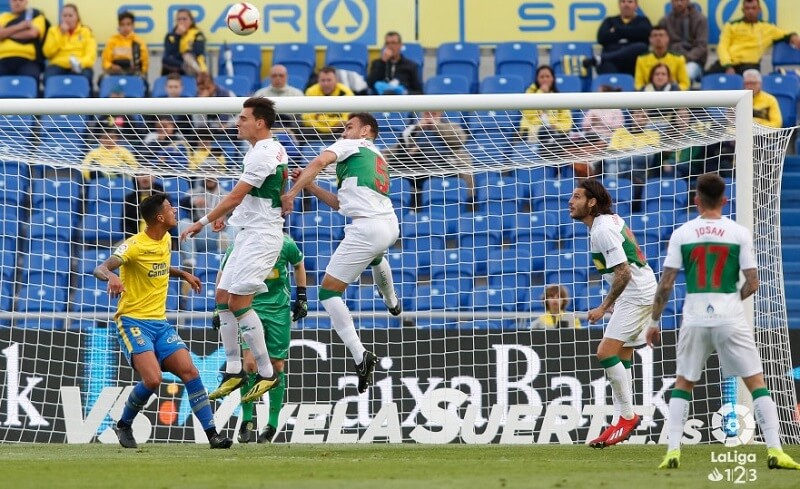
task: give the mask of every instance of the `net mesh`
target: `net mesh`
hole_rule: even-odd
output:
[[[692,217],[692,180],[708,170],[722,173],[729,185],[727,215],[736,218],[735,113],[729,107],[508,110],[395,110],[374,112],[382,132],[377,142],[391,169],[391,198],[401,223],[401,239],[386,253],[404,312],[399,318],[389,316],[368,270],[345,296],[365,344],[381,357],[373,390],[357,396],[352,362],[317,299],[317,287],[332,253],[344,234],[345,219],[310,196],[301,196],[285,228],[304,252],[309,281],[310,316],[293,325],[287,392],[277,440],[299,442],[372,440],[477,443],[583,442],[595,436],[612,415],[610,388],[594,356],[603,326],[587,324],[586,312],[600,304],[608,289],[590,262],[587,226],[570,218],[566,203],[580,178],[600,178],[612,194],[616,212],[626,220],[651,266],[658,275],[672,229]],[[247,145],[236,139],[236,103],[227,114],[106,114],[50,116],[0,115],[0,157],[3,161],[2,278],[0,343],[6,368],[1,440],[14,441],[116,442],[109,423],[118,417],[135,376],[120,354],[112,320],[115,304],[91,273],[122,239],[141,229],[135,205],[151,189],[164,189],[178,208],[181,229],[209,211],[236,182]],[[755,328],[769,387],[779,407],[783,437],[798,440],[780,256],[779,194],[782,163],[791,131],[755,128],[752,201],[761,287],[755,301]],[[216,332],[209,328],[220,256],[233,235],[208,233],[175,247],[172,264],[190,269],[204,282],[203,293],[195,294],[172,282],[166,309],[189,346],[207,389],[215,388],[224,357]],[[663,317],[664,348],[637,350],[634,360],[634,402],[646,419],[632,440],[662,442],[667,398],[675,377],[674,349],[686,285],[682,273]],[[134,425],[141,437],[159,441],[204,440],[179,381],[167,373],[163,387]],[[728,392],[714,358],[695,392],[691,416],[703,442],[720,440],[714,413],[737,396]],[[305,166],[337,136],[303,127],[301,115],[282,114],[275,133],[290,155],[290,166]],[[556,317],[545,312],[545,290],[554,284],[567,290],[566,314]],[[217,424],[233,428],[238,420],[237,393],[216,407]],[[335,189],[335,177],[330,166],[317,183]],[[261,404],[256,417],[260,428],[266,424],[266,406]]]

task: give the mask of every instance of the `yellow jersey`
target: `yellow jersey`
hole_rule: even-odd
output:
[[[758,94],[753,96],[753,116],[755,121],[761,124],[769,127],[780,128],[783,124],[782,115],[778,101],[773,95],[761,90]]]
[[[79,61],[81,68],[92,68],[97,58],[97,44],[91,29],[79,23],[72,32],[63,33],[58,25],[52,26],[49,30],[43,46],[43,52],[50,64],[66,69],[71,69],[70,57],[75,56]]]
[[[691,84],[686,67],[686,61],[683,55],[667,51],[663,57],[659,57],[653,52],[651,52],[638,56],[635,69],[635,86],[636,90],[640,90],[650,82],[650,75],[653,68],[659,64],[663,64],[667,66],[670,72],[670,82],[677,83],[681,90],[688,90]]]
[[[608,148],[615,150],[623,150],[636,149],[648,147],[655,147],[659,145],[660,140],[660,136],[657,131],[646,129],[639,132],[632,132],[627,128],[618,128],[613,133]]]
[[[121,295],[115,319],[124,316],[140,319],[166,319],[166,303],[168,290],[171,249],[171,236],[167,232],[160,241],[152,240],[145,232],[141,232],[129,238],[114,251],[113,255],[119,258],[122,262],[120,269],[120,277],[126,291]]]
[[[134,156],[128,149],[122,146],[106,147],[102,145],[88,152],[83,160],[81,168],[85,180],[90,180],[93,171],[89,168],[93,166],[107,167],[110,171],[101,171],[105,176],[112,177],[116,176],[118,172],[112,171],[124,168],[134,169],[140,167]]]
[[[36,60],[37,56],[37,45],[44,37],[47,31],[47,23],[44,15],[39,10],[33,9],[34,16],[31,20],[31,25],[39,31],[39,38],[27,41],[18,41],[8,37],[0,40],[0,59],[14,57],[18,57],[30,60]],[[15,14],[11,12],[0,13],[0,27],[9,27],[24,20],[25,13],[19,14]]]

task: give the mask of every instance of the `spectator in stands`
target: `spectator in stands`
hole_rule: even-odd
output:
[[[780,128],[783,124],[781,111],[777,99],[770,94],[762,90],[762,77],[760,71],[755,69],[750,69],[743,72],[744,88],[753,92],[753,113],[754,121],[769,127]]]
[[[390,31],[385,36],[385,42],[380,58],[372,62],[367,79],[367,83],[373,92],[380,95],[397,94],[421,94],[423,90],[421,81],[419,77],[419,67],[415,62],[402,55],[402,38],[398,32]]]
[[[149,56],[147,44],[134,31],[135,15],[128,11],[124,11],[118,14],[118,33],[109,38],[103,51],[102,59],[104,74],[109,75],[133,75],[140,76],[147,80],[147,76],[149,64]]]
[[[671,0],[672,8],[671,12],[659,21],[658,26],[666,28],[669,38],[669,50],[674,53],[685,56],[687,72],[690,80],[699,81],[703,74],[703,69],[707,60],[708,52],[708,20],[690,0]]]
[[[288,84],[288,69],[283,65],[277,64],[272,66],[270,73],[270,85],[262,88],[255,92],[254,96],[271,98],[289,96],[304,96],[303,91]]]
[[[48,61],[48,65],[45,70],[43,75],[45,79],[53,75],[78,74],[88,78],[90,88],[93,83],[93,67],[97,58],[97,43],[91,29],[81,24],[80,17],[77,7],[73,4],[64,4],[61,11],[61,21],[59,25],[50,27],[43,46],[43,52]]]
[[[681,87],[676,83],[673,82],[670,68],[667,64],[659,63],[651,67],[647,80],[647,84],[641,87],[641,91],[680,91]]]
[[[173,73],[194,76],[202,72],[208,72],[206,61],[205,46],[206,40],[204,35],[196,25],[193,15],[188,9],[179,9],[176,14],[174,29],[165,36],[162,64],[162,75]]]
[[[207,177],[198,180],[187,196],[183,197],[180,201],[180,208],[188,213],[178,222],[178,232],[180,233],[214,209],[224,196],[220,186],[216,178]],[[181,261],[184,266],[193,266],[197,263],[194,255],[199,252],[222,253],[232,240],[227,227],[220,232],[214,232],[212,226],[206,226],[192,238],[180,243],[180,251]]]
[[[570,110],[547,109],[549,110],[523,110],[520,129],[521,134],[531,143],[538,143],[542,146],[551,147],[562,145],[568,138],[568,134],[572,127],[573,122]],[[558,92],[555,82],[555,75],[553,69],[548,65],[542,65],[536,70],[535,82],[528,87],[525,93],[554,93]]]
[[[196,132],[196,141],[193,145],[192,150],[189,156],[189,171],[195,171],[199,170],[220,172],[226,169],[227,163],[224,154],[219,146],[215,144],[215,138],[214,134],[210,128],[199,128]]]
[[[145,229],[145,222],[141,218],[139,214],[139,203],[147,197],[156,192],[164,192],[163,185],[156,181],[154,176],[149,174],[143,174],[135,176],[134,183],[134,190],[126,194],[123,209],[123,230],[126,239]]]
[[[29,76],[38,79],[41,72],[43,63],[42,46],[49,24],[43,13],[39,10],[28,6],[28,0],[10,0],[10,12],[0,13],[0,76],[10,75]]]
[[[630,128],[621,128],[614,131],[608,148],[612,150],[631,150],[649,147],[658,147],[660,140],[659,132],[647,128],[649,124],[649,118],[647,112],[642,109],[631,110],[632,122]],[[635,155],[616,158],[607,158],[602,161],[602,171],[595,171],[595,174],[603,173],[609,175],[613,175],[631,180],[636,183],[642,183],[646,181],[648,172],[654,168],[656,162],[653,155]]]
[[[140,115],[110,114],[95,116],[93,126],[98,127],[115,127],[120,137],[119,143],[124,144],[126,143],[135,146],[142,143],[141,136],[145,127],[144,118]],[[125,91],[119,86],[114,86],[109,93],[109,98],[125,98]]]
[[[115,177],[119,174],[113,169],[125,168],[134,169],[140,167],[133,154],[126,148],[119,145],[120,131],[113,120],[107,120],[94,127],[94,133],[99,145],[88,152],[84,158],[81,166],[84,181],[95,179],[100,175],[111,178]],[[92,169],[92,167],[106,167],[110,170],[102,170]]]
[[[601,141],[608,143],[614,131],[623,127],[625,120],[622,110],[618,108],[611,108],[607,109],[590,109],[584,115],[581,127],[584,135],[588,141],[595,142]],[[605,84],[599,86],[598,91],[602,93],[613,92],[620,92],[620,88]]]
[[[328,138],[337,136],[344,128],[344,124],[347,119],[347,114],[343,113],[307,113],[302,115],[303,124],[312,130],[306,137],[315,137]],[[308,96],[354,96],[353,92],[342,84],[337,81],[336,74],[336,69],[330,66],[325,66],[320,71],[318,77],[318,82],[307,89],[305,93]]]
[[[581,321],[574,313],[566,311],[566,308],[569,303],[570,299],[568,290],[563,285],[551,285],[546,287],[542,298],[546,311],[530,324],[530,329],[578,328],[582,327]]]
[[[178,98],[182,97],[184,88],[182,76],[176,72],[168,74],[165,84],[165,90],[167,98]],[[182,134],[186,135],[191,133],[193,129],[193,126],[191,118],[188,114],[173,114],[173,119],[178,129]]]
[[[235,117],[230,114],[192,114],[192,122],[195,128],[211,128],[223,135],[227,129],[235,128]],[[201,72],[196,75],[197,93],[197,97],[236,97],[233,92],[216,84],[214,80],[208,72]]]
[[[666,29],[661,26],[656,26],[651,30],[650,39],[650,52],[639,56],[636,61],[635,88],[642,91],[648,82],[652,83],[653,68],[659,65],[664,65],[667,69],[667,73],[670,77],[667,84],[660,84],[659,86],[674,84],[678,86],[680,90],[689,90],[691,83],[686,66],[686,61],[683,55],[668,51],[670,40]]]
[[[759,0],[743,0],[743,18],[727,22],[723,27],[717,48],[718,60],[708,70],[709,74],[723,72],[730,74],[736,73],[742,74],[749,69],[760,70],[761,59],[766,51],[776,42],[789,42],[794,48],[800,48],[800,36],[793,32],[788,32],[771,23],[760,20],[761,7]]]
[[[467,132],[461,125],[448,121],[441,111],[426,111],[421,114],[417,122],[405,128],[398,144],[382,152],[391,167],[401,167],[415,174],[425,175],[430,167],[441,167],[463,169],[458,175],[466,182],[470,199],[473,195],[474,184],[471,171],[473,163],[472,157],[465,148],[465,144],[468,138]],[[419,197],[419,191],[426,177],[411,178]]]
[[[662,166],[662,176],[675,176],[681,178],[687,178],[691,175],[695,177],[712,170],[706,166],[711,159],[711,147],[699,146],[684,146],[680,149],[673,152],[669,152],[664,155]],[[694,141],[703,139],[703,133],[707,131],[688,108],[676,108],[672,120],[672,132],[683,141]]]
[[[175,122],[172,116],[164,114],[158,115],[152,123],[153,129],[147,134],[143,140],[144,146],[156,153],[161,149],[177,149],[185,153],[188,152],[189,147],[185,138],[178,130]]]
[[[649,19],[645,16],[637,14],[638,0],[619,0],[620,15],[605,18],[598,29],[597,41],[602,47],[601,57],[593,58],[588,58],[583,61],[585,67],[595,66],[599,74],[616,73],[624,73],[633,76],[635,72],[636,61],[638,56],[647,52],[650,32],[652,27]]]

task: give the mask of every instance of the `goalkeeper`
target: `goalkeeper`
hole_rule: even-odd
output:
[[[282,248],[275,265],[268,275],[265,281],[269,291],[254,296],[253,308],[263,324],[264,334],[273,368],[281,380],[269,393],[269,417],[267,425],[258,438],[259,443],[270,442],[275,435],[278,424],[278,417],[282,406],[286,383],[285,379],[284,366],[290,344],[291,323],[307,316],[306,271],[304,265],[302,252],[290,236],[284,235]],[[242,412],[238,440],[241,444],[251,442],[255,425],[253,421],[254,401],[248,401],[241,404]],[[239,390],[243,397],[252,386],[257,370],[254,358],[248,347],[246,342],[241,342],[244,357],[243,366],[248,378]],[[296,288],[296,299],[290,309],[291,289],[289,275],[289,265],[293,265]],[[229,245],[222,263],[223,269],[234,245]],[[214,313],[213,324],[215,329],[219,329],[219,317]]]

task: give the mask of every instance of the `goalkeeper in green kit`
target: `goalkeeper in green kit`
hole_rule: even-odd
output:
[[[284,235],[283,246],[275,265],[265,281],[269,291],[254,296],[252,306],[262,322],[271,362],[275,371],[280,378],[280,383],[269,391],[269,419],[266,427],[258,437],[258,443],[270,442],[275,435],[280,411],[282,406],[286,383],[284,370],[290,344],[291,330],[291,323],[305,317],[307,312],[306,273],[303,261],[303,254],[291,237]],[[255,425],[253,421],[254,402],[243,402],[241,406],[242,412],[238,440],[241,444],[252,441]],[[243,396],[249,390],[257,371],[256,363],[246,344],[242,342],[244,371],[248,374],[248,378],[240,389]],[[289,272],[290,264],[294,269],[296,288],[296,301],[291,305],[291,290]],[[221,268],[225,268],[225,263],[233,248],[232,244],[227,250]],[[213,321],[214,328],[219,329],[219,320],[215,313]]]

